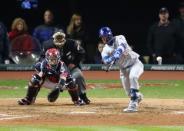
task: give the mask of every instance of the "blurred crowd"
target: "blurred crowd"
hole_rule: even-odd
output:
[[[183,53],[184,47],[184,3],[181,3],[179,7],[179,16],[171,20],[170,18],[170,14],[169,9],[166,8],[168,7],[163,7],[158,11],[158,15],[159,21],[155,22],[150,28],[148,32],[147,42],[148,56],[146,56],[143,58],[145,63],[149,63],[153,64],[158,63],[158,59],[162,58],[162,63],[165,64],[183,64],[184,62],[184,51]]]
[[[62,32],[66,34],[66,38],[75,40],[79,44],[84,48],[86,52],[85,59],[82,63],[89,64],[102,64],[101,52],[104,46],[100,40],[96,44],[96,50],[93,57],[89,54],[90,50],[90,46],[87,44],[90,42],[89,35],[85,27],[82,16],[76,12],[72,15],[67,27],[62,27],[61,25],[57,25],[54,20],[54,13],[50,10],[45,10],[43,17],[43,23],[34,28],[33,32],[30,33],[28,26],[25,19],[18,17],[13,20],[10,31],[7,31],[7,27],[0,21],[0,64],[17,64],[14,59],[16,59],[16,54],[22,55],[26,52],[27,56],[34,52],[39,55],[43,48],[44,44],[46,44],[49,40],[53,39],[53,34],[57,32]],[[184,64],[184,5],[182,2],[178,8],[180,14],[172,20],[170,18],[170,13],[168,7],[163,7],[158,10],[158,16],[159,20],[154,23],[156,24],[150,25],[148,32],[147,41],[146,45],[147,55],[141,56],[142,62],[146,64],[158,64],[157,57],[162,58],[162,64]]]

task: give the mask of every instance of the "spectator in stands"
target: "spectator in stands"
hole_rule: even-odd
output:
[[[88,37],[87,32],[85,30],[83,22],[82,17],[80,14],[76,13],[74,13],[71,18],[70,21],[69,25],[67,27],[67,32],[66,30],[67,38],[68,38],[76,40],[86,51],[87,53],[87,49]],[[84,59],[87,59],[87,55],[86,58]]]
[[[15,18],[12,23],[11,28],[11,30],[8,34],[10,41],[11,41],[16,38],[16,37],[24,34],[28,34],[28,27],[24,19],[20,18]]]
[[[98,42],[96,53],[94,57],[94,63],[97,64],[103,64],[102,60],[101,53],[103,49],[104,45],[100,40],[99,43]]]
[[[177,46],[178,51],[177,49],[178,54],[181,56],[181,62],[182,60],[181,64],[184,64],[184,52],[183,54],[184,46],[184,2],[182,2],[181,4],[180,2],[179,9],[179,13],[180,13],[178,17],[173,20],[173,22],[177,29],[177,36],[179,37],[179,41],[178,42],[179,46]]]
[[[1,21],[0,23],[0,64],[9,64],[10,63],[9,58],[9,42],[7,32],[7,30],[5,26]]]
[[[36,37],[40,42],[42,48],[43,46],[43,42],[48,40],[51,39],[53,34],[58,31],[64,32],[63,29],[60,28],[54,24],[54,16],[51,10],[46,10],[44,13],[44,24],[38,26],[34,29],[33,36]]]
[[[167,8],[165,7],[164,7],[159,10],[159,21],[155,23],[155,24],[151,26],[149,31],[148,34],[147,42],[148,50],[150,54],[151,58],[152,61],[149,63],[153,63],[155,64],[157,63],[156,58],[159,56],[161,56],[163,60],[162,61],[163,64],[177,64],[178,62],[178,61],[175,48],[177,39],[176,34],[176,29],[174,25],[169,19],[169,12]]]

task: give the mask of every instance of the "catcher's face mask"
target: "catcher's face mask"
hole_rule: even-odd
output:
[[[48,49],[46,53],[46,59],[48,63],[51,67],[54,67],[58,65],[60,58],[60,54],[58,50],[54,48],[50,48],[52,49]]]

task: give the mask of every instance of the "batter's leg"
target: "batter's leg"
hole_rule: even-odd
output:
[[[130,95],[130,83],[128,75],[128,72],[124,71],[121,71],[120,69],[120,77],[121,83],[125,91],[125,92],[129,97]]]

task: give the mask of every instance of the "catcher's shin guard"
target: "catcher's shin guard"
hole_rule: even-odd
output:
[[[29,105],[34,103],[36,99],[36,97],[40,89],[41,88],[29,86],[28,88],[26,97],[20,100],[18,100],[18,104],[21,105]]]
[[[18,104],[21,105],[29,105],[34,103],[36,99],[36,97],[39,91],[42,84],[43,84],[43,80],[42,79],[38,74],[34,74],[31,79],[29,83],[26,97],[18,101]]]
[[[77,88],[72,88],[74,89],[69,89],[68,91],[74,104],[77,105],[82,105],[81,101],[80,101],[78,93]]]

